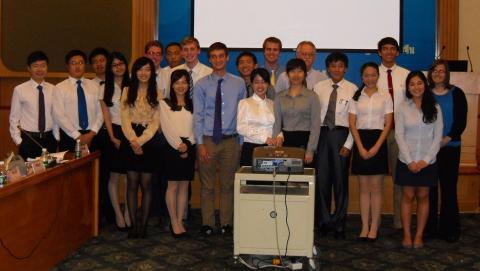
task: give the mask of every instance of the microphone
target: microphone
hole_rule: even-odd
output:
[[[446,49],[446,47],[444,44],[441,49],[439,55],[434,59],[438,59],[437,60],[441,58],[443,54],[445,49]]]
[[[469,48],[470,49],[468,45],[466,47],[468,60],[470,64],[470,72],[473,72],[473,66],[469,52]]]
[[[25,130],[23,130],[20,126],[19,124],[17,127],[20,131],[20,132],[28,137],[28,138],[42,149],[46,147],[43,146],[37,141],[32,137],[31,138],[30,134],[26,133]]]

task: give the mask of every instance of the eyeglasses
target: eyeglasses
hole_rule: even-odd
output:
[[[79,65],[83,65],[86,63],[83,61],[71,61],[70,60],[69,65],[75,66]]]
[[[439,74],[444,74],[447,72],[444,70],[433,70],[432,73]]]

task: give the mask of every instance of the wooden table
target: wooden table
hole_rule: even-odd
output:
[[[49,270],[69,254],[75,251],[88,240],[92,237],[98,235],[98,181],[99,153],[93,153],[81,158],[73,160],[45,172],[30,176],[17,182],[8,184],[0,189],[0,270]]]

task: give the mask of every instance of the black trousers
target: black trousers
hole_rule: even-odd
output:
[[[69,151],[74,152],[75,148],[76,140],[72,138],[68,135],[61,129],[60,130],[60,131],[59,151]],[[92,140],[89,149],[92,152],[98,150],[97,136],[95,136]],[[90,130],[79,130],[80,133],[83,134],[90,132]]]
[[[46,148],[49,153],[54,153],[57,149],[57,142],[52,133],[53,132],[48,132],[40,138],[39,136],[31,136],[33,135],[27,136],[23,131],[21,135],[22,141],[18,151],[20,156],[25,160],[30,157],[31,158],[35,158],[41,155],[42,151],[42,147]],[[32,138],[40,144],[41,146],[37,145],[32,139]]]
[[[316,182],[315,207],[315,214],[317,227],[327,227],[336,231],[343,231],[345,227],[346,217],[348,205],[348,181],[349,157],[344,157],[338,154],[348,136],[349,130],[345,127],[340,127],[330,130],[326,127],[322,127],[318,145],[316,167],[317,171]],[[335,211],[331,215],[332,188],[335,202]]]
[[[460,223],[459,210],[457,196],[457,186],[459,169],[461,148],[459,147],[454,147],[446,146],[441,148],[437,156],[438,171],[441,203],[440,204],[440,216],[438,216],[438,186],[431,187],[429,196],[430,204],[429,216],[427,222],[425,232],[431,234],[438,233],[444,236],[448,236],[460,234]]]

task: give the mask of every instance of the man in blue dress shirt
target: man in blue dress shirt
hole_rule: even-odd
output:
[[[208,48],[208,56],[213,72],[199,80],[195,85],[193,93],[194,111],[194,129],[196,142],[198,147],[199,169],[201,184],[201,206],[203,226],[201,230],[204,235],[210,235],[214,232],[215,220],[215,188],[217,167],[220,175],[220,222],[222,234],[230,234],[232,230],[233,212],[233,192],[234,174],[238,166],[239,146],[238,134],[236,130],[237,116],[237,106],[239,101],[246,97],[246,88],[243,79],[226,72],[226,67],[229,59],[228,50],[225,44],[216,41]]]

